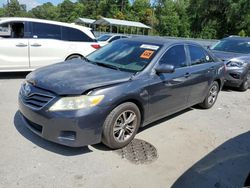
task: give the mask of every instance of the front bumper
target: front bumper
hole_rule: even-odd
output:
[[[243,82],[243,81],[245,78],[247,74],[247,68],[245,67],[240,68],[232,67],[227,67],[226,71],[225,80],[225,84],[224,84],[225,86],[240,87],[240,86]]]
[[[72,147],[78,147],[95,144],[101,142],[102,128],[103,123],[107,115],[108,111],[106,108],[97,106],[92,108],[74,111],[50,112],[47,108],[36,110],[31,108],[24,103],[20,94],[19,95],[19,109],[24,125],[30,129],[31,131],[45,139],[56,143]]]

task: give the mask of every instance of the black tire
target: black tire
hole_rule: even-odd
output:
[[[218,95],[218,94],[220,90],[218,82],[214,81],[210,87],[208,91],[207,95],[203,102],[199,104],[200,107],[204,109],[208,109],[212,107],[215,103],[217,99]]]
[[[135,104],[131,102],[127,102],[118,106],[110,112],[105,121],[103,127],[102,142],[107,146],[112,149],[116,149],[121,148],[125,146],[131,142],[134,138],[140,126],[141,122],[141,114],[139,109],[136,104]],[[134,120],[126,125],[126,122],[128,122],[133,119],[134,116]]]
[[[250,86],[250,71],[249,71],[243,81],[243,82],[238,89],[240,90],[238,91],[244,91],[248,90],[248,89]]]
[[[73,55],[69,55],[71,56],[67,57],[66,61],[69,60],[76,59],[80,59],[84,58],[80,55],[75,54]]]

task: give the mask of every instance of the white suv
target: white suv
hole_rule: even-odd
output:
[[[63,61],[74,58],[81,58],[91,53],[100,47],[95,38],[95,37],[90,28],[80,26],[73,24],[29,18],[0,18],[0,72],[19,71],[26,71],[33,70],[39,67]]]

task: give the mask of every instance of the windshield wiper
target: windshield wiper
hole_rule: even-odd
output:
[[[117,70],[121,71],[121,69],[113,65],[109,64],[107,64],[103,63],[90,60],[88,58],[84,57],[84,59],[85,61],[96,65],[105,67]]]
[[[113,69],[121,71],[119,70],[121,69],[113,65],[109,64],[107,64],[99,62],[93,62],[96,64],[100,66],[101,66]]]

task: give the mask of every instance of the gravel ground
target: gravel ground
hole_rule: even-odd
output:
[[[25,74],[13,74],[9,75],[3,74],[0,79],[0,92],[1,96],[0,103],[0,155],[0,187],[68,187],[122,188],[153,187],[161,188],[174,187],[242,187],[250,170],[250,91],[243,92],[227,89],[221,92],[215,106],[209,110],[202,110],[198,108],[190,108],[179,113],[154,123],[141,130],[135,138],[151,143],[157,150],[158,158],[149,163],[141,164],[131,162],[122,156],[116,151],[111,151],[101,144],[80,148],[69,148],[46,141],[35,135],[24,127],[17,112],[17,96],[20,85],[24,79]]]

